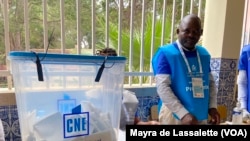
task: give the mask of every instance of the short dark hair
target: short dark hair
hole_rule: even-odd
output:
[[[112,48],[103,48],[105,49],[97,50],[96,55],[107,56],[117,56],[116,50]]]

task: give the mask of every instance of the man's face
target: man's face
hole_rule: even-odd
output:
[[[194,21],[190,21],[192,20],[185,22],[177,29],[178,38],[180,42],[185,48],[190,50],[194,49],[196,44],[199,40],[201,35],[202,35],[202,30],[198,22]]]

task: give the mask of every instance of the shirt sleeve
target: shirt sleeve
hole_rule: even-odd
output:
[[[172,90],[170,86],[171,83],[169,75],[159,74],[160,75],[156,75],[156,78],[157,92],[162,101],[162,105],[163,104],[171,111],[177,115],[179,119],[183,119],[181,118],[188,113],[187,109],[183,106],[179,100],[175,95]]]
[[[159,96],[162,101],[162,105],[163,104],[170,109],[169,110],[176,114],[180,120],[185,114],[187,114],[188,112],[184,106],[183,106],[179,100],[175,95],[172,90],[170,86],[171,82],[170,75],[171,77],[171,72],[169,64],[167,59],[164,53],[159,50],[158,51],[154,58],[153,64],[155,77],[156,82],[157,92]]]
[[[154,72],[154,75],[159,74],[169,74],[171,73],[170,69],[169,64],[165,55],[161,50],[162,49],[158,49],[158,50],[154,56],[152,63]]]
[[[241,107],[242,108],[246,109],[247,107],[247,87],[248,83],[247,85],[248,82],[247,75],[245,70],[239,70],[239,73],[237,79],[238,91],[238,95],[237,99],[240,103]]]

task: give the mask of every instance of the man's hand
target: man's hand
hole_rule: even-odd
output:
[[[184,125],[197,125],[198,124],[198,120],[191,114],[190,113],[186,114],[181,120],[181,123]]]
[[[139,121],[139,123],[138,121],[136,125],[160,125],[160,122],[156,121],[149,121],[143,122],[145,121]]]
[[[220,115],[216,108],[210,108],[209,110],[209,114],[211,117],[211,121],[210,119],[209,123],[215,125],[219,125],[220,123]]]
[[[160,122],[156,121],[148,121],[148,124],[151,125],[160,125]]]

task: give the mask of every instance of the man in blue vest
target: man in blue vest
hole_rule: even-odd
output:
[[[245,45],[242,50],[239,60],[238,67],[239,72],[238,73],[237,83],[238,85],[238,97],[237,99],[239,103],[240,101],[240,105],[243,111],[243,121],[246,122],[250,122],[250,88],[250,59],[249,61],[250,55],[250,45]]]
[[[177,41],[170,44],[159,47],[152,60],[152,64],[154,72],[157,89],[157,92],[160,98],[160,103],[162,103],[159,114],[159,121],[163,124],[179,124],[186,125],[207,124],[208,122],[211,124],[220,124],[220,115],[217,110],[217,96],[214,79],[213,78],[210,67],[210,61],[211,57],[207,50],[204,47],[196,45],[202,34],[201,21],[199,17],[194,14],[191,14],[186,16],[182,19],[178,28],[176,31],[178,36]],[[208,121],[210,114],[211,120]]]

